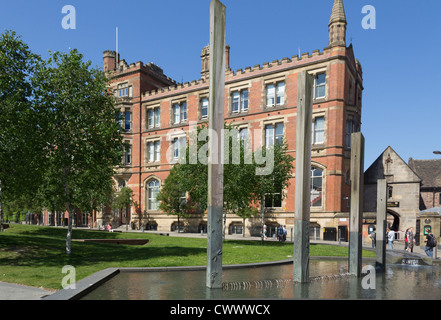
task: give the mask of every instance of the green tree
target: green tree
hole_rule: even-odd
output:
[[[159,208],[168,215],[173,215],[177,216],[178,220],[178,232],[180,232],[180,218],[184,218],[188,217],[188,212],[191,207],[187,202],[186,193],[186,188],[184,182],[186,178],[182,175],[184,171],[180,169],[182,165],[178,164],[171,169],[169,176],[165,180],[161,189],[158,194],[157,199],[159,202]]]
[[[249,140],[241,140],[237,127],[225,124],[225,147],[224,170],[224,236],[225,234],[225,222],[227,213],[237,214],[244,220],[258,215],[258,211],[254,204],[260,204],[262,219],[262,242],[263,240],[263,226],[265,207],[265,196],[278,193],[282,199],[284,189],[288,186],[293,170],[293,158],[287,154],[287,148],[286,143],[268,148],[264,147],[253,152]],[[194,209],[195,204],[204,212],[207,207],[207,196],[208,168],[204,160],[204,152],[208,150],[207,145],[208,139],[199,138],[209,136],[201,132],[207,128],[202,126],[197,128],[197,134],[189,139],[187,148],[185,161],[175,166],[165,182],[159,199],[165,203],[161,209],[165,211],[171,211],[170,204],[173,198],[175,202],[183,192],[187,192],[193,206],[191,208],[187,200],[187,210]],[[191,161],[190,154],[198,154],[198,161]],[[174,207],[179,208],[178,201]],[[164,188],[168,183],[170,187]],[[259,160],[267,159],[263,162]]]
[[[33,53],[14,31],[7,31],[0,35],[0,204],[6,199],[13,202],[15,198],[20,198],[24,196],[31,200],[34,196],[45,165],[44,161],[45,143],[43,125],[46,119],[42,117],[39,108],[33,102],[33,90],[32,79],[37,65],[41,60],[39,56]],[[0,222],[3,218],[2,211],[0,206]]]
[[[115,195],[114,200],[112,204],[112,207],[120,211],[121,215],[124,209],[126,210],[126,216],[128,220],[128,213],[129,208],[133,203],[134,205],[133,196],[133,191],[131,188],[127,187],[123,187],[120,191],[116,192]],[[128,222],[127,220],[127,224],[126,229],[128,228]]]
[[[284,140],[282,143],[267,147],[263,147],[258,151],[265,155],[269,152],[273,154],[272,160],[274,160],[271,173],[262,175],[256,175],[254,183],[254,201],[260,203],[261,221],[261,240],[263,246],[264,240],[264,235],[263,231],[264,227],[265,205],[266,200],[270,197],[278,196],[277,200],[281,202],[286,195],[282,192],[287,188],[294,169],[293,162],[294,158],[287,153],[287,145]],[[256,167],[264,167],[268,164],[256,165]]]
[[[121,164],[123,152],[123,145],[120,125],[117,119],[117,113],[114,107],[114,97],[108,89],[108,80],[102,71],[90,67],[90,61],[83,63],[83,56],[76,50],[72,50],[68,53],[51,53],[50,59],[39,65],[36,71],[33,84],[35,89],[35,104],[44,114],[47,120],[47,127],[46,168],[40,189],[44,196],[44,190],[51,190],[49,200],[63,206],[69,215],[66,245],[66,253],[71,254],[72,222],[74,212],[78,209],[87,207],[85,201],[94,207],[103,202],[109,193],[109,187],[116,166]],[[95,196],[86,198],[87,193]]]

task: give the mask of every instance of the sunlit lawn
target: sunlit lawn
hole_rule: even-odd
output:
[[[154,267],[177,266],[201,266],[206,265],[206,238],[194,238],[170,237],[147,233],[113,233],[73,229],[73,239],[149,239],[149,243],[142,246],[90,243],[72,241],[72,252],[69,256],[65,254],[66,236],[66,229],[12,224],[10,228],[0,234],[0,282],[16,283],[56,290],[61,289],[61,280],[66,275],[62,273],[63,266],[70,265],[75,267],[77,281],[103,269],[111,267]],[[293,252],[293,244],[266,241],[263,247],[259,241],[227,240],[223,246],[223,265],[275,261],[292,258]],[[311,256],[347,256],[348,248],[325,245],[311,245],[310,250]],[[375,252],[363,251],[363,257],[375,257]]]

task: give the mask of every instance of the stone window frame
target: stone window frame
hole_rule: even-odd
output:
[[[123,166],[128,167],[132,166],[133,160],[133,145],[132,140],[126,140],[125,138],[124,143],[129,145],[129,149],[127,151],[127,147],[124,151],[123,160]],[[131,158],[128,158],[129,157]]]
[[[288,102],[287,95],[287,83],[288,83],[286,74],[282,76],[279,76],[274,78],[270,78],[264,79],[263,84],[263,101],[262,105],[263,105],[265,110],[271,110],[284,107],[287,106]],[[278,104],[277,101],[277,85],[283,82],[284,84],[283,103]],[[274,88],[274,104],[268,105],[268,86],[273,84]]]
[[[177,142],[175,142],[176,138],[179,142],[180,145],[183,138],[184,140],[185,138],[185,143],[187,148],[188,138],[189,140],[187,133],[182,131],[183,132],[174,132],[170,134],[167,135],[167,141],[169,141],[169,147],[167,151],[168,152],[167,157],[169,157],[169,161],[173,164],[179,163],[179,159],[181,158],[181,150],[183,149],[181,145],[179,146],[178,151],[178,155],[176,158],[175,153],[176,149],[174,144]]]
[[[188,122],[188,117],[189,109],[187,96],[182,98],[177,98],[171,101],[170,104],[170,122],[171,126],[178,126],[189,123]],[[179,121],[175,123],[175,105],[179,105]],[[183,116],[182,107],[183,103],[185,103],[186,108],[186,112],[185,113],[186,117],[183,121],[182,114]]]
[[[160,164],[161,162],[162,149],[162,145],[161,138],[159,137],[152,137],[150,138],[145,140],[145,162],[147,166],[156,166]],[[150,156],[149,145],[153,143],[153,161],[150,161]],[[157,142],[159,145],[159,159],[157,159],[157,148],[156,150]]]
[[[151,182],[156,181],[158,182],[158,192],[160,191],[162,183],[160,178],[155,175],[153,175],[144,180],[144,185],[145,205],[146,211],[149,212],[158,213],[160,212],[159,205],[159,201],[156,200],[157,202],[158,207],[155,209],[151,209],[149,205],[150,203],[150,197],[149,186]]]
[[[308,73],[309,74],[313,76],[313,102],[315,103],[323,101],[326,101],[328,98],[328,92],[329,84],[328,86],[329,78],[328,80],[329,73],[327,69],[327,67],[317,69],[313,70],[309,70]],[[325,84],[324,82],[325,90],[325,95],[323,96],[317,97],[316,93],[317,87],[317,79],[319,74],[325,74]]]
[[[146,112],[145,125],[146,130],[149,131],[156,130],[161,128],[161,118],[162,120],[161,113],[161,106],[160,102],[155,104],[149,105],[144,105],[144,108]],[[153,110],[153,124],[151,127],[149,123],[150,118],[149,114],[150,110]],[[159,110],[159,121],[157,121],[155,110]]]
[[[129,82],[123,82],[116,85],[115,96],[118,98],[133,98],[133,85],[130,85]],[[123,91],[124,90],[126,91],[124,95],[120,95]]]
[[[310,206],[310,207],[311,212],[315,211],[313,212],[319,211],[317,212],[325,211],[326,203],[326,182],[327,170],[325,166],[317,162],[312,161],[311,164],[311,168],[310,179],[312,179],[312,170],[313,168],[320,169],[322,172],[322,177],[321,175],[322,180],[322,184],[321,199],[322,199],[321,206]],[[311,184],[311,192],[312,190],[312,182]]]
[[[262,123],[262,146],[267,146],[267,135],[266,128],[268,125],[272,125],[274,132],[273,140],[273,144],[275,144],[276,140],[275,130],[277,124],[282,123],[283,125],[283,139],[286,139],[286,121],[285,117],[280,117],[269,120],[264,120]]]
[[[121,130],[125,133],[131,133],[133,130],[133,115],[132,106],[129,104],[120,104],[115,107],[115,109],[119,111],[119,119]],[[130,113],[130,129],[126,130],[126,113]]]
[[[209,100],[209,91],[205,91],[204,89],[204,91],[198,94],[198,117],[197,117],[199,121],[208,121],[209,117],[209,107],[210,109]],[[206,99],[208,104],[207,107],[207,116],[202,117],[202,102],[205,98]],[[188,117],[188,105],[187,107],[187,119]]]
[[[238,116],[242,116],[249,113],[250,109],[251,86],[251,84],[249,83],[245,83],[243,84],[233,86],[228,89],[228,113],[230,117]],[[238,109],[237,111],[233,111],[233,94],[237,92],[239,94]],[[246,109],[242,109],[242,94],[244,91],[248,91],[247,107]]]

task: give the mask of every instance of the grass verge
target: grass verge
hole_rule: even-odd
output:
[[[10,228],[0,234],[0,281],[21,284],[53,290],[61,290],[61,280],[66,275],[61,272],[64,265],[70,265],[75,267],[77,281],[86,277],[100,270],[112,267],[120,268],[125,267],[157,267],[180,266],[197,266],[206,265],[206,238],[167,237],[148,233],[112,233],[73,229],[73,239],[149,239],[149,243],[142,246],[136,246],[80,242],[72,241],[72,252],[69,256],[65,254],[66,229],[59,228],[12,224]],[[283,260],[292,258],[293,250],[292,244],[267,241],[263,247],[259,241],[233,240],[226,240],[223,246],[223,264],[242,264]],[[310,250],[311,256],[348,256],[348,248],[325,245],[311,245]],[[363,251],[363,257],[375,257],[375,252]]]

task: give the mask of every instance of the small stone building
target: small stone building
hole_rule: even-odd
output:
[[[377,181],[380,179],[386,179],[388,185],[387,204],[387,226],[394,231],[403,231],[410,227],[416,228],[417,222],[417,218],[420,212],[420,191],[421,179],[403,159],[389,146],[374,162],[366,171],[364,177],[364,220],[368,222],[373,226],[376,222],[377,190]],[[397,237],[403,236],[398,233]]]

